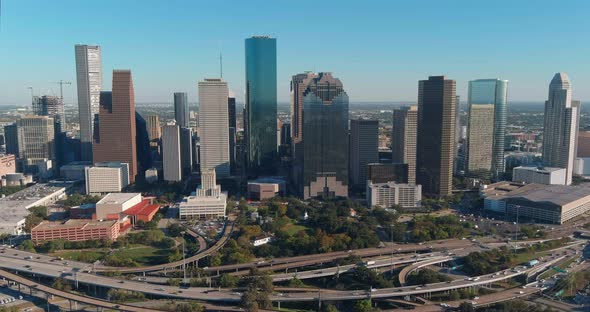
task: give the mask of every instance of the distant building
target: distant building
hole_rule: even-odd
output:
[[[276,178],[260,178],[252,181],[248,181],[248,199],[251,200],[258,201],[272,198],[276,196],[286,196],[286,183],[284,180]]]
[[[372,163],[368,165],[368,169],[367,180],[373,183],[385,183],[389,182],[404,183],[408,183],[408,178],[409,174],[408,171],[409,164],[399,163],[391,164],[393,163]]]
[[[88,161],[93,161],[93,155],[92,146],[94,131],[94,123],[99,113],[100,94],[102,86],[102,75],[101,48],[97,45],[75,45],[76,68],[77,84],[77,96],[80,130],[81,152],[81,160]]]
[[[577,157],[583,158],[587,158],[590,157],[590,131],[579,131],[577,139]]]
[[[200,140],[200,163],[201,171],[205,171],[210,169],[214,169],[218,178],[225,178],[230,176],[230,164],[228,110],[227,102],[228,96],[228,90],[227,83],[221,79],[206,79],[198,83],[199,91],[199,118],[200,130],[199,134]]]
[[[179,128],[180,140],[180,146],[181,164],[182,174],[183,178],[187,178],[192,172],[193,165],[192,152],[192,137],[193,133],[191,128]]]
[[[11,187],[14,186],[22,187],[27,185],[31,183],[33,183],[33,179],[32,175],[26,175],[22,173],[9,173],[2,176],[1,183],[2,187],[7,186]]]
[[[572,100],[572,90],[569,78],[566,73],[556,73],[551,82],[549,88],[549,97],[545,104],[545,119],[543,137],[543,162],[546,166],[557,167],[566,169],[566,185],[571,184],[576,154],[576,142],[578,135],[580,112],[580,102]]]
[[[562,168],[544,167],[524,167],[520,166],[513,169],[513,176],[512,181],[517,182],[523,182],[528,184],[533,183],[543,184],[550,185],[566,185],[566,169]]]
[[[85,168],[85,172],[86,194],[103,194],[117,192],[121,192],[129,183],[130,178],[129,175],[129,168],[127,163],[107,162],[103,163],[96,163],[94,167],[89,167]]]
[[[155,114],[150,114],[152,115],[148,115],[147,120],[148,133],[150,142],[150,148],[157,151],[160,143],[161,135],[161,131],[160,120],[159,115]]]
[[[94,162],[120,162],[129,164],[129,175],[130,183],[134,183],[137,173],[138,164],[137,157],[136,134],[136,124],[134,91],[131,72],[128,70],[114,70],[112,81],[112,92],[100,92],[100,106],[97,129],[95,133],[93,147]]]
[[[427,80],[419,81],[418,109],[417,170],[416,183],[422,185],[422,191],[427,195],[446,196],[451,195],[454,151],[454,141],[456,98],[456,84],[454,80],[447,79],[443,76],[432,76]]]
[[[226,216],[227,193],[221,191],[221,187],[216,184],[216,177],[215,170],[211,169],[201,173],[201,184],[199,188],[189,196],[184,198],[182,202],[179,205],[179,217],[181,220],[196,219],[207,219],[222,218]]]
[[[163,131],[162,140],[162,147],[164,170],[164,181],[171,182],[177,182],[182,180],[182,166],[180,136],[180,129],[178,125],[174,124],[170,124],[162,127]]]
[[[16,122],[15,124],[5,125],[4,128],[5,141],[6,149],[6,153],[15,155],[18,159],[19,155],[18,136],[18,134]]]
[[[176,124],[180,127],[188,128],[190,125],[189,120],[190,122],[188,103],[187,97],[187,93],[183,92],[174,92],[174,107]]]
[[[151,168],[145,171],[145,181],[150,184],[157,183],[158,181],[158,170],[155,168]]]
[[[372,208],[378,206],[384,208],[390,208],[395,205],[399,205],[403,208],[411,208],[420,207],[422,197],[420,185],[400,184],[393,182],[389,182],[387,183],[379,183],[375,184],[371,183],[367,184],[366,199],[367,197],[367,205]]]
[[[4,176],[8,174],[12,174],[16,172],[16,160],[15,155],[7,154],[0,154],[0,177]]]
[[[119,236],[119,232],[120,228],[119,224],[116,220],[110,221],[98,221],[78,219],[72,219],[65,221],[60,221],[56,222],[52,221],[44,221],[31,230],[31,240],[35,243],[60,239],[73,242],[77,241],[96,240],[106,240],[115,241]]]
[[[49,159],[50,160],[55,160],[55,143],[54,119],[46,116],[28,116],[18,120],[16,123],[17,132],[18,152],[19,158],[23,159],[26,163],[26,165],[33,165],[36,161]]]
[[[391,142],[392,152],[392,162],[398,164],[407,164],[407,183],[414,184],[416,183],[416,160],[417,138],[417,126],[418,110],[417,106],[412,106],[408,107],[403,107],[393,110],[393,121]],[[384,181],[384,182],[393,181],[393,180]]]
[[[368,164],[379,162],[378,148],[379,140],[379,125],[377,120],[370,120],[354,119],[350,121],[349,159],[349,175],[352,186],[364,189],[366,185],[368,168]]]
[[[230,166],[230,171],[231,175],[235,175],[236,165],[236,147],[237,133],[236,100],[234,95],[230,94],[228,98],[228,119],[229,129],[228,127],[229,135],[229,144]]]
[[[32,109],[34,114],[38,116],[48,116],[53,118],[61,123],[65,123],[65,116],[64,105],[63,101],[60,97],[56,96],[49,96],[45,95],[40,97],[36,96],[33,97],[33,105]]]

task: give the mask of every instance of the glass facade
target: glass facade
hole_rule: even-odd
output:
[[[257,36],[245,40],[246,84],[246,107],[245,126],[247,145],[247,165],[250,173],[263,174],[273,172],[277,149],[277,79],[276,42],[275,38]]]
[[[469,105],[494,105],[493,114],[493,137],[490,138],[492,144],[491,153],[491,166],[490,171],[494,179],[502,179],[504,171],[504,147],[507,112],[507,80],[493,79],[480,79],[469,82]]]
[[[304,93],[303,126],[303,197],[306,199],[314,197],[346,197],[348,193],[348,115],[349,101],[348,96],[342,87],[340,80],[334,78],[328,73],[320,73],[318,78],[314,78]]]

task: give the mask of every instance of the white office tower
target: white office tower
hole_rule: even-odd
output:
[[[92,161],[92,147],[94,123],[99,113],[99,108],[100,92],[102,88],[101,47],[97,45],[75,45],[75,52],[76,64],[77,86],[80,132],[81,150],[81,160]]]
[[[221,79],[206,79],[198,83],[199,99],[200,148],[200,163],[201,173],[214,168],[218,177],[222,178],[230,176],[229,137],[228,98],[228,88],[227,83]]]
[[[572,101],[572,93],[571,84],[566,73],[556,73],[549,86],[549,95],[548,99],[545,103],[545,113],[543,143],[543,161],[546,166],[566,168],[566,184],[570,185],[572,181],[572,175],[574,167],[574,161],[576,154],[576,142],[578,133],[580,110],[580,101]]]
[[[182,202],[179,205],[179,217],[181,220],[194,219],[206,219],[221,218],[225,217],[227,194],[221,191],[220,185],[216,185],[216,174],[214,169],[205,170],[201,175],[201,186],[189,196],[184,198]]]
[[[171,182],[177,182],[182,180],[181,156],[180,137],[180,130],[178,125],[174,124],[168,124],[162,127],[162,140],[163,162],[163,171],[164,181]]]
[[[91,167],[85,167],[85,174],[86,194],[103,194],[121,192],[129,183],[129,167],[128,163],[112,162],[100,162]]]
[[[386,209],[398,205],[403,208],[413,208],[420,207],[422,196],[421,185],[409,184],[404,184],[392,182],[382,183],[373,183],[368,181],[366,193],[367,204],[372,208],[379,206]]]

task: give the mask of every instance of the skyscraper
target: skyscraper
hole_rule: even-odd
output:
[[[245,129],[247,149],[247,166],[251,175],[256,175],[260,173],[273,173],[277,150],[277,74],[276,49],[276,39],[264,36],[255,36],[245,40],[246,86],[246,104]]]
[[[578,134],[580,111],[580,101],[572,101],[572,90],[570,81],[566,73],[556,73],[551,82],[549,88],[549,94],[548,99],[545,103],[545,113],[543,143],[543,161],[545,165],[553,167],[560,167],[566,169],[566,184],[571,185],[574,162],[576,155],[576,142]]]
[[[302,161],[302,184],[298,186],[305,199],[316,197],[348,197],[348,112],[349,100],[340,80],[333,77],[331,73],[320,73],[310,83],[304,93],[302,158],[297,161]]]
[[[350,121],[349,161],[349,172],[351,185],[359,189],[363,189],[366,187],[368,168],[368,164],[373,163],[377,163],[379,160],[378,150],[379,140],[379,126],[377,120],[371,120],[355,119]]]
[[[181,159],[181,165],[183,177],[188,177],[192,172],[192,129],[190,128],[180,127],[180,137]]]
[[[44,159],[55,160],[55,144],[54,119],[46,116],[28,116],[20,119],[16,122],[18,149],[18,154],[19,158],[26,160],[27,164],[33,164],[35,161]]]
[[[454,140],[456,95],[456,85],[454,80],[447,79],[443,76],[430,76],[428,80],[419,81],[417,143],[417,168],[416,183],[422,185],[422,189],[425,194],[440,196],[446,196],[451,195],[452,187],[452,178],[454,151],[453,152]]]
[[[81,155],[82,160],[91,161],[93,156],[92,145],[94,132],[93,128],[95,117],[99,112],[100,92],[102,88],[101,50],[100,46],[94,45],[75,45],[76,70],[79,118],[80,129]]]
[[[64,104],[61,98],[56,96],[49,96],[45,95],[40,97],[36,96],[33,97],[33,113],[38,116],[48,116],[59,120],[59,122],[62,122],[65,116],[64,109]]]
[[[153,148],[157,148],[160,140],[161,138],[161,131],[160,120],[159,115],[155,114],[150,114],[152,115],[148,115],[147,120],[148,133],[150,142],[150,146]]]
[[[291,128],[292,144],[294,149],[297,149],[298,144],[303,140],[303,119],[304,97],[304,93],[311,81],[315,78],[317,78],[317,74],[312,72],[306,72],[292,76],[290,87],[291,101]],[[298,157],[297,153],[294,150],[293,155],[294,158]]]
[[[5,125],[4,128],[4,132],[6,149],[6,153],[15,155],[18,159],[19,155],[18,146],[18,134],[16,122],[15,124]]]
[[[399,164],[408,164],[408,169],[407,182],[410,184],[416,184],[416,160],[417,138],[417,127],[418,111],[417,106],[411,106],[409,107],[403,107],[393,110],[393,120],[391,145],[392,149],[392,163]]]
[[[171,182],[177,182],[182,180],[181,148],[180,135],[180,127],[175,124],[169,124],[162,127],[162,144],[164,181]]]
[[[237,127],[236,122],[237,122],[236,111],[236,100],[234,96],[230,93],[228,100],[228,110],[229,138],[229,142],[230,164],[230,169],[232,176],[235,172],[236,162],[236,131]]]
[[[228,92],[228,87],[226,82],[221,79],[206,79],[198,83],[199,95],[200,153],[200,159],[201,173],[214,168],[217,178],[224,178],[230,175],[229,141]]]
[[[473,177],[501,179],[504,172],[504,147],[506,120],[507,100],[507,85],[508,81],[496,79],[479,79],[469,82],[469,111],[467,145],[467,153],[466,169],[468,174]]]
[[[175,119],[177,124],[181,127],[185,127],[185,128],[190,126],[189,121],[190,121],[188,103],[187,97],[187,93],[183,92],[174,92],[174,103]]]
[[[134,183],[137,173],[136,128],[134,91],[131,72],[130,70],[114,70],[112,78],[112,92],[101,92],[100,97],[100,106],[98,118],[98,130],[94,139],[93,150],[94,162],[120,162],[129,164],[129,169],[130,183]]]
[[[147,127],[147,123],[145,119],[137,112],[135,112],[136,130],[136,150],[138,165],[138,172],[142,174],[148,169],[152,167],[152,156],[150,152],[150,146],[149,135]]]

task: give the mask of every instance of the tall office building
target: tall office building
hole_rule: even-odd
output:
[[[148,133],[150,142],[150,146],[153,147],[157,148],[158,145],[161,138],[161,131],[160,120],[159,115],[155,114],[150,114],[152,115],[148,115],[147,120]]]
[[[443,76],[430,76],[428,80],[419,81],[418,110],[417,160],[416,164],[417,170],[416,183],[422,185],[422,189],[425,194],[440,196],[447,196],[452,194],[452,177],[454,154],[453,150],[454,142],[456,97],[456,84],[454,80],[447,79]]]
[[[18,152],[18,135],[17,126],[15,122],[14,124],[6,125],[4,127],[4,133],[6,149],[6,153],[15,155],[18,159],[19,155]]]
[[[463,169],[460,165],[462,161],[460,159],[460,155],[459,151],[461,146],[460,142],[461,142],[460,134],[461,130],[461,121],[460,114],[461,110],[460,105],[460,97],[458,94],[456,97],[456,110],[455,119],[454,150],[454,174],[459,174]]]
[[[175,124],[169,124],[162,127],[162,142],[163,164],[163,169],[164,181],[171,182],[177,182],[182,180],[182,169],[181,150],[180,127]]]
[[[228,113],[229,135],[229,143],[230,165],[230,171],[232,175],[235,174],[236,164],[236,139],[237,129],[236,104],[236,100],[234,95],[230,93],[228,100]]]
[[[26,160],[27,164],[32,164],[36,161],[47,159],[50,160],[55,160],[55,141],[54,122],[53,118],[45,116],[27,116],[16,121],[18,149],[18,154],[19,158]]]
[[[245,133],[247,148],[247,166],[251,175],[273,173],[277,151],[277,122],[277,72],[276,49],[276,39],[264,36],[255,36],[245,40],[246,86],[246,100]]]
[[[183,177],[188,177],[192,172],[192,161],[193,163],[192,154],[192,129],[188,128],[180,127],[180,136],[181,158],[181,165]]]
[[[146,120],[137,112],[135,112],[136,130],[136,149],[138,165],[138,173],[142,175],[149,169],[152,167],[152,156],[150,152],[150,145],[148,129]]]
[[[129,169],[130,183],[134,183],[137,172],[136,123],[134,93],[131,70],[114,70],[112,77],[112,92],[100,92],[100,106],[97,126],[98,130],[94,138],[93,150],[94,162],[120,162],[129,164]]]
[[[206,79],[198,83],[199,95],[200,153],[200,165],[201,173],[214,168],[217,178],[224,178],[230,175],[229,137],[228,100],[228,88],[227,83],[221,79]]]
[[[331,73],[320,73],[309,84],[304,93],[302,157],[298,161],[302,162],[300,175],[303,182],[298,187],[304,198],[308,199],[314,197],[348,197],[348,112],[349,100],[340,80],[333,77]]]
[[[174,107],[176,124],[180,126],[185,128],[190,126],[189,108],[188,106],[187,93],[183,92],[174,92]]]
[[[379,128],[377,120],[371,120],[355,119],[350,121],[349,161],[349,173],[351,185],[360,189],[364,189],[366,187],[368,168],[368,164],[379,162],[378,148],[379,144]]]
[[[416,184],[416,160],[417,138],[417,127],[418,111],[417,106],[410,106],[408,107],[403,107],[393,110],[393,120],[391,146],[392,148],[392,162],[395,164],[408,164],[408,169],[407,182],[410,184]]]
[[[572,101],[572,90],[570,81],[566,73],[556,73],[551,82],[549,88],[549,94],[548,99],[545,103],[545,113],[543,143],[543,161],[545,165],[553,167],[566,168],[566,185],[571,184],[574,164],[574,160],[576,156],[577,141],[580,113],[580,101]]]
[[[501,179],[504,172],[504,147],[506,120],[507,102],[507,87],[508,81],[496,79],[479,79],[469,82],[469,112],[466,157],[467,155],[466,168],[467,174],[473,177]]]
[[[99,112],[100,92],[102,88],[101,47],[96,45],[76,45],[75,48],[77,87],[79,117],[81,149],[81,159],[87,161],[92,161],[93,152],[92,151],[92,146],[94,131],[94,121]]]
[[[290,87],[291,103],[291,134],[292,138],[291,142],[293,146],[293,157],[296,158],[298,157],[296,150],[299,144],[303,139],[303,119],[304,97],[304,93],[311,81],[319,76],[315,73],[311,72],[306,72],[292,76]]]
[[[45,95],[40,97],[36,96],[33,97],[33,113],[38,116],[48,116],[58,120],[63,123],[65,117],[64,106],[63,100],[59,97],[55,96],[49,96]]]

